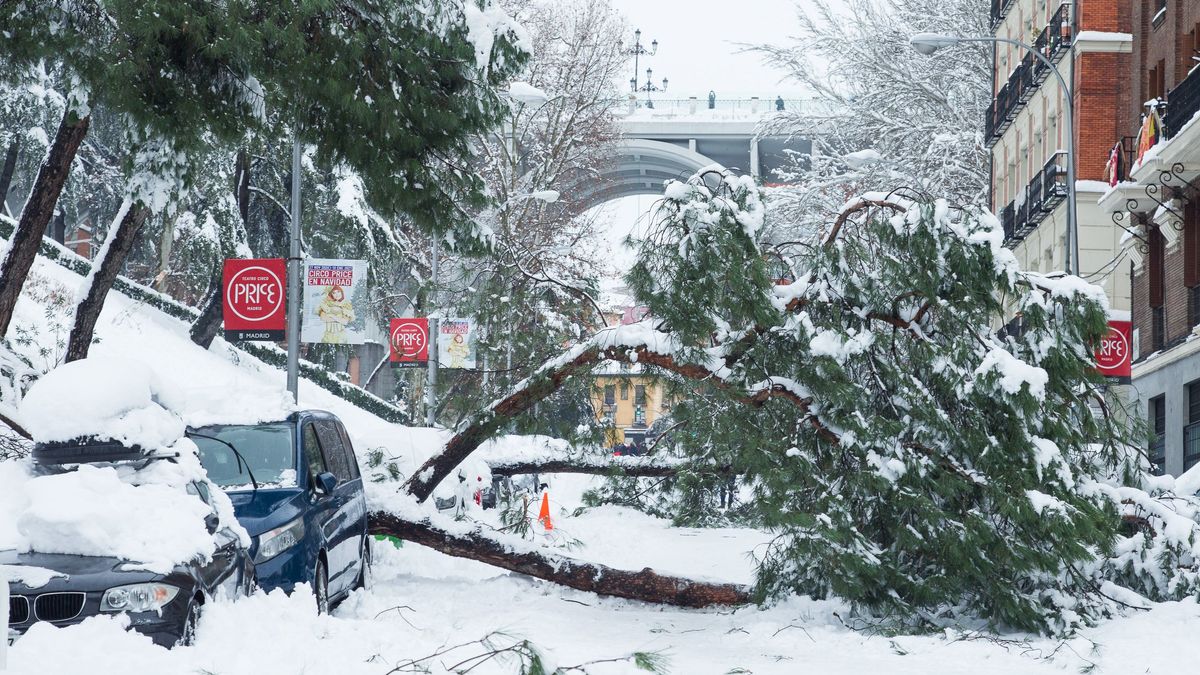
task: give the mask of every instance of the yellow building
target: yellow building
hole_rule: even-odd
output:
[[[660,417],[669,412],[669,403],[666,399],[665,384],[661,376],[645,372],[640,365],[612,364],[606,370],[595,372],[591,399],[598,420],[609,420],[612,426],[608,442],[609,446],[627,442],[643,442],[648,428]]]

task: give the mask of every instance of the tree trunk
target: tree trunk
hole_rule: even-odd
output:
[[[190,329],[190,337],[193,342],[204,349],[208,349],[220,330],[223,318],[222,267],[218,260],[215,273],[208,292],[207,297],[199,315]]]
[[[6,335],[19,296],[28,273],[35,260],[40,242],[54,213],[57,202],[75,156],[87,132],[90,122],[90,116],[80,119],[68,108],[52,142],[48,156],[41,166],[31,194],[13,234],[8,252],[0,266],[0,339]]]
[[[0,170],[0,205],[6,213],[11,213],[7,206],[7,198],[11,185],[13,174],[14,174],[19,151],[19,138],[15,136],[9,145],[2,170]]]
[[[190,336],[193,342],[204,349],[208,349],[220,330],[223,322],[223,291],[222,287],[224,259],[235,255],[236,245],[236,236],[227,232],[223,227],[221,232],[223,236],[219,244],[218,256],[208,292],[200,314],[191,327]],[[243,148],[238,150],[235,160],[235,169],[233,190],[243,228],[248,228],[251,166],[248,152]]]
[[[164,218],[162,235],[160,239],[159,260],[159,269],[155,277],[155,287],[158,292],[166,294],[168,288],[167,279],[175,234],[176,228],[176,217]]]
[[[93,263],[93,268],[87,279],[87,293],[80,301],[76,309],[75,320],[69,338],[66,356],[66,363],[87,357],[97,321],[107,296],[124,264],[142,226],[149,214],[149,209],[139,202],[128,206],[116,227],[110,233],[101,253]]]
[[[459,530],[453,532],[439,528],[427,518],[417,522],[406,520],[385,512],[374,512],[369,515],[369,532],[388,535],[423,545],[448,555],[480,561],[494,566],[588,592],[646,602],[696,608],[718,605],[741,605],[751,602],[748,588],[734,584],[707,583],[684,578],[661,575],[648,568],[636,572],[616,569],[561,556],[547,550],[539,550],[532,544],[522,547],[499,537],[491,536],[479,527],[466,532]]]
[[[492,474],[503,476],[555,473],[605,475],[619,477],[673,477],[686,468],[697,472],[724,475],[733,475],[733,470],[729,467],[707,466],[679,462],[647,461],[622,461],[615,459],[611,461],[591,461],[576,459],[550,459],[538,461],[486,461]]]

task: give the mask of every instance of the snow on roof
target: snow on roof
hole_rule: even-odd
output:
[[[102,440],[115,440],[128,445],[138,445],[150,450],[171,445],[184,434],[184,421],[169,408],[183,409],[184,405],[178,393],[171,390],[146,366],[135,361],[117,358],[90,358],[61,365],[40,378],[26,395],[20,406],[20,418],[36,442],[66,441],[87,436],[95,436]]]
[[[210,508],[184,488],[187,482],[204,476],[192,453],[193,461],[177,464],[159,461],[140,471],[127,467],[82,465],[66,473],[34,476],[23,463],[0,463],[0,510],[8,514],[0,528],[0,549],[113,557],[132,562],[135,567],[166,574],[177,564],[196,557],[207,557],[215,550],[214,542],[203,521]],[[234,524],[231,505],[225,523]],[[225,496],[216,489],[213,498]]]

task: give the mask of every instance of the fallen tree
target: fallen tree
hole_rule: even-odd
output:
[[[683,469],[691,467],[697,470],[720,474],[733,474],[731,467],[705,467],[678,461],[666,461],[659,459],[650,459],[646,461],[620,461],[621,458],[603,459],[585,459],[551,458],[543,460],[509,461],[500,461],[486,460],[493,475],[505,476],[555,473],[604,475],[618,477],[664,477],[675,476]]]
[[[744,604],[750,601],[749,588],[740,585],[704,582],[659,574],[647,567],[639,571],[620,570],[563,556],[511,536],[505,537],[488,533],[480,526],[457,528],[453,531],[434,524],[435,517],[407,518],[385,511],[377,511],[370,514],[370,533],[388,535],[426,546],[445,554],[474,560],[583,591],[633,600],[692,608]]]

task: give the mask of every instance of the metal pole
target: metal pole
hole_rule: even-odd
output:
[[[1073,90],[1056,67],[1048,58],[1033,47],[1021,41],[1004,38],[955,38],[960,42],[984,42],[1012,44],[1021,48],[1032,54],[1050,69],[1062,89],[1065,97],[1066,115],[1066,126],[1068,141],[1067,175],[1068,191],[1066,273],[1071,274],[1080,274],[1076,187],[1076,146],[1074,126]],[[1074,73],[1074,48],[1069,51],[1072,67],[1072,80]]]
[[[301,306],[300,287],[300,197],[301,147],[294,127],[293,132],[293,151],[291,197],[291,225],[288,267],[287,376],[287,388],[292,393],[294,401],[298,404],[298,365],[299,355]]]
[[[431,315],[428,321],[428,352],[426,394],[426,408],[427,426],[432,427],[436,425],[437,398],[436,392],[438,369],[438,351],[437,347],[438,319]],[[438,268],[439,246],[437,235],[434,235],[431,248],[431,287],[429,306],[433,313],[437,311]]]

